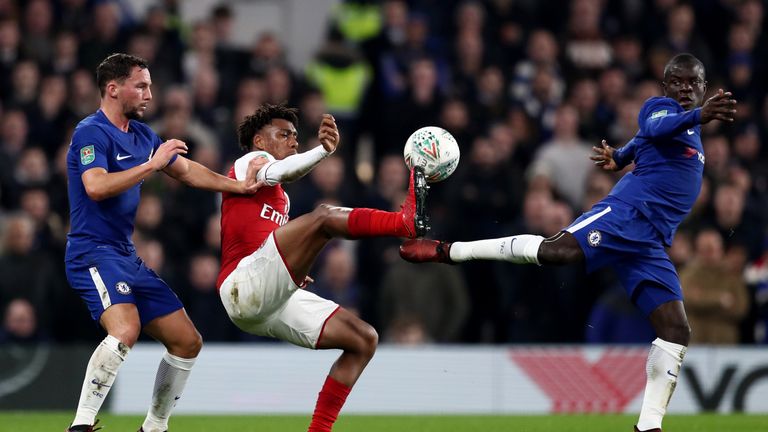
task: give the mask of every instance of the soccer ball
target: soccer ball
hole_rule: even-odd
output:
[[[424,168],[427,181],[431,183],[437,182],[447,179],[455,170],[460,160],[460,149],[454,137],[447,131],[441,128],[433,126],[427,126],[419,129],[412,133],[406,142],[404,150],[405,163],[410,170],[415,166],[420,166]]]

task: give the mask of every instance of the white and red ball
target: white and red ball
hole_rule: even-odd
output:
[[[455,170],[459,162],[460,156],[459,146],[454,137],[447,131],[441,128],[433,126],[427,126],[419,129],[412,133],[406,142],[404,150],[404,157],[406,165],[410,169],[414,166],[420,166],[424,168],[427,181],[431,183],[442,181],[449,177]]]

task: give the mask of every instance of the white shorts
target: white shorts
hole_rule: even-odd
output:
[[[239,262],[236,268],[221,285],[220,296],[223,304],[231,320],[242,330],[255,335],[272,337],[290,342],[296,345],[315,349],[326,322],[338,310],[339,305],[332,301],[320,297],[315,294],[299,288],[293,280],[276,245],[272,232],[259,249]]]

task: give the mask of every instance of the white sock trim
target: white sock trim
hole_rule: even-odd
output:
[[[131,348],[124,344],[117,338],[111,335],[107,335],[101,343],[103,346],[120,357],[124,361]]]
[[[682,362],[683,359],[687,351],[687,347],[683,345],[677,344],[663,340],[657,337],[652,343],[652,344],[657,346],[664,351],[671,355],[677,359]]]
[[[513,237],[519,240],[518,246],[521,250],[518,252],[515,248],[514,241],[512,245],[513,253],[527,260],[528,263],[533,263],[537,265],[541,265],[538,259],[538,252],[541,244],[545,239],[544,237],[537,235],[521,235]]]
[[[164,361],[173,367],[183,370],[188,371],[195,365],[196,358],[188,359],[176,356],[166,352],[163,357]]]

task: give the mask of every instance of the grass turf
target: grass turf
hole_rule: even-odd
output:
[[[480,415],[476,416],[453,415],[437,416],[429,415],[367,416],[366,415],[341,415],[334,428],[334,432],[351,432],[355,431],[376,432],[404,431],[423,432],[506,432],[510,431],[521,432],[609,432],[631,432],[636,415],[567,415],[511,416]],[[309,416],[268,415],[250,416],[207,416],[175,415],[170,422],[170,430],[174,432],[216,432],[220,431],[255,432],[272,432],[305,431],[309,422]],[[765,432],[768,428],[768,415],[728,415],[709,414],[705,415],[680,415],[668,416],[664,422],[664,431],[707,432],[737,431],[742,432]],[[28,411],[24,412],[0,412],[0,431],[63,431],[72,419],[72,413]],[[144,416],[122,416],[105,414],[101,416],[102,432],[136,431]]]

